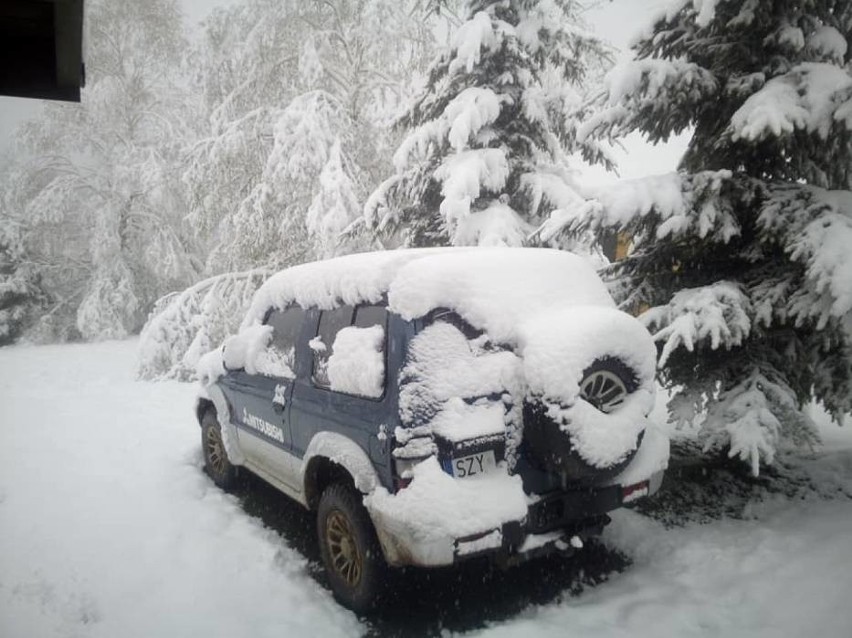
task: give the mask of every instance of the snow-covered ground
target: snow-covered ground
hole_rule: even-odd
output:
[[[199,433],[193,415],[191,384],[135,382],[134,377],[136,341],[0,349],[0,636],[7,638],[47,638],[51,636],[87,636],[120,637],[353,635],[362,632],[354,615],[341,607],[306,573],[306,560],[241,510],[236,500],[217,489],[200,470]]]
[[[635,564],[606,583],[564,603],[533,608],[509,622],[480,633],[491,636],[566,636],[566,627],[571,627],[571,635],[625,637],[697,636],[844,637],[852,635],[852,612],[848,600],[852,587],[852,543],[848,534],[852,523],[852,500],[793,503],[782,499],[754,512],[756,520],[720,522],[668,530],[631,511],[618,514],[607,532],[608,541],[627,550]],[[852,475],[852,465],[847,455],[845,472]]]
[[[135,340],[105,344],[0,348],[0,634],[3,638],[66,636],[205,636],[360,635],[372,628],[338,605],[309,574],[307,560],[281,537],[244,512],[234,497],[223,494],[201,473],[198,433],[192,414],[193,386],[174,382],[146,383],[134,381]],[[790,500],[780,496],[751,507],[746,520],[726,520],[668,530],[635,512],[619,512],[606,534],[607,542],[629,554],[635,563],[602,585],[527,609],[508,621],[492,622],[482,616],[481,635],[684,636],[804,636],[839,637],[852,635],[852,609],[848,600],[852,587],[852,500],[847,498]],[[827,448],[801,466],[824,485],[852,491],[852,430],[823,426]]]

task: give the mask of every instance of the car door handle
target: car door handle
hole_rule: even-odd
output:
[[[273,402],[273,409],[277,414],[283,413],[285,407],[285,403],[283,402]]]

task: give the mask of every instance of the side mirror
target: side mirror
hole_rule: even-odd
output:
[[[229,362],[228,349],[228,339],[221,345],[221,354],[222,364],[225,371],[228,372],[243,370],[245,366],[241,365],[236,365],[236,362],[232,361]]]
[[[220,348],[221,358],[223,367],[226,372],[232,370],[227,364],[226,349],[226,345],[227,344],[223,343]]]

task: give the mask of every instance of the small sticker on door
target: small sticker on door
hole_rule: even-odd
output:
[[[287,386],[282,384],[278,384],[275,388],[273,400],[273,404],[278,405],[282,407],[286,405],[286,396]]]

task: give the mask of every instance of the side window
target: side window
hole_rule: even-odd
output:
[[[257,372],[264,375],[288,379],[295,379],[295,345],[300,334],[305,315],[305,311],[300,306],[291,306],[283,311],[273,309],[268,316],[265,323],[273,328],[273,332],[269,344],[265,350],[258,355],[256,366]]]
[[[315,353],[314,384],[338,392],[371,398],[379,398],[384,394],[385,374],[385,349],[387,314],[386,308],[378,306],[360,306],[353,311],[348,307],[322,313],[319,326],[319,335],[310,343]]]
[[[340,330],[351,325],[354,309],[350,306],[343,306],[336,309],[322,311],[319,323],[317,336],[309,342],[314,356],[313,381],[318,386],[327,388],[331,386],[328,374],[328,362],[332,354],[334,341]]]
[[[362,328],[367,328],[375,325],[386,326],[387,316],[387,309],[382,306],[359,306],[356,310],[353,325]]]
[[[475,339],[483,335],[483,331],[475,328],[454,311],[444,308],[438,308],[428,314],[425,321],[426,326],[438,323],[448,323],[456,328],[470,340]]]

